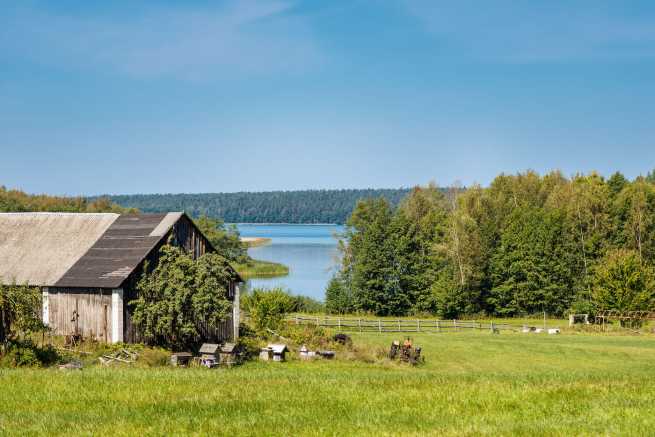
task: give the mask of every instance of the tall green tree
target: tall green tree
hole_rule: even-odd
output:
[[[337,274],[328,283],[325,293],[325,308],[328,313],[333,314],[347,314],[355,311],[355,306],[351,290],[344,282],[341,275]]]
[[[546,210],[542,208],[516,209],[511,216],[501,238],[501,243],[492,260],[492,275],[493,287],[490,293],[489,302],[497,314],[509,315],[530,314],[543,311],[553,314],[562,314],[576,298],[573,280],[575,261],[571,254],[571,247],[561,237],[564,232],[565,224],[562,212]]]
[[[352,291],[356,309],[363,312],[369,312],[379,315],[402,314],[406,313],[412,304],[410,296],[402,287],[402,277],[405,265],[397,249],[399,242],[398,236],[394,232],[393,213],[387,201],[381,198],[368,200],[359,202],[347,224],[346,234],[349,242],[349,247],[352,266]]]
[[[637,251],[640,260],[651,260],[655,255],[655,187],[644,179],[640,177],[630,184],[625,186],[615,200],[615,208],[617,212],[619,243]]]

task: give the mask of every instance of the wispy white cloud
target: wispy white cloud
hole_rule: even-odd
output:
[[[583,61],[592,60],[627,60],[655,56],[655,30],[652,17],[632,15],[628,3],[618,2],[587,1],[575,2],[554,0],[545,2],[500,0],[483,2],[466,0],[451,2],[435,0],[402,0],[408,13],[417,19],[426,30],[440,41],[439,47],[456,49],[462,56],[511,62]]]
[[[65,68],[100,69],[136,77],[168,76],[191,79],[303,71],[322,62],[323,56],[309,27],[302,19],[292,13],[292,4],[285,0],[234,0],[217,8],[194,9],[190,7],[166,8],[152,8],[134,13],[114,14],[110,17],[82,15],[67,15],[35,8],[21,8],[7,11],[0,20],[0,49],[3,53]]]

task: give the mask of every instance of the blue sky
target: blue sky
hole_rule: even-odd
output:
[[[499,172],[560,169],[566,174],[596,170],[606,175],[618,169],[631,178],[655,168],[655,1],[515,1],[361,0],[341,1],[295,0],[165,1],[0,1],[0,184],[33,192],[60,194],[251,191],[284,189],[409,186],[434,181],[441,185],[457,182],[487,184]]]

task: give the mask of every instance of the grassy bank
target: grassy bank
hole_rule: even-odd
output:
[[[655,342],[653,337],[581,335],[542,336],[505,333],[498,335],[472,332],[413,336],[423,348],[427,363],[415,369],[389,363],[368,363],[346,361],[255,363],[228,370],[180,369],[126,369],[90,368],[75,372],[51,370],[0,370],[0,428],[4,433],[126,435],[140,434],[333,435],[647,435],[655,428],[655,407],[651,401],[655,388]],[[387,347],[395,335],[353,334],[354,343],[376,348]]]
[[[247,263],[239,264],[235,264],[234,267],[243,279],[258,278],[265,278],[285,276],[289,274],[289,268],[283,264],[260,260],[250,259]]]
[[[259,237],[241,237],[241,242],[247,246],[248,248],[255,247],[265,246],[271,244],[272,240],[271,238]]]

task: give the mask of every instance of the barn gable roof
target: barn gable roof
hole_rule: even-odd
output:
[[[59,213],[0,213],[0,282],[15,283],[39,286],[118,288],[156,245],[163,239],[174,224],[182,217],[183,213],[121,215],[117,214]]]
[[[85,254],[53,285],[57,287],[85,287],[118,288],[156,246],[181,217],[183,213],[169,213],[165,214],[141,214],[121,215],[116,220]]]

